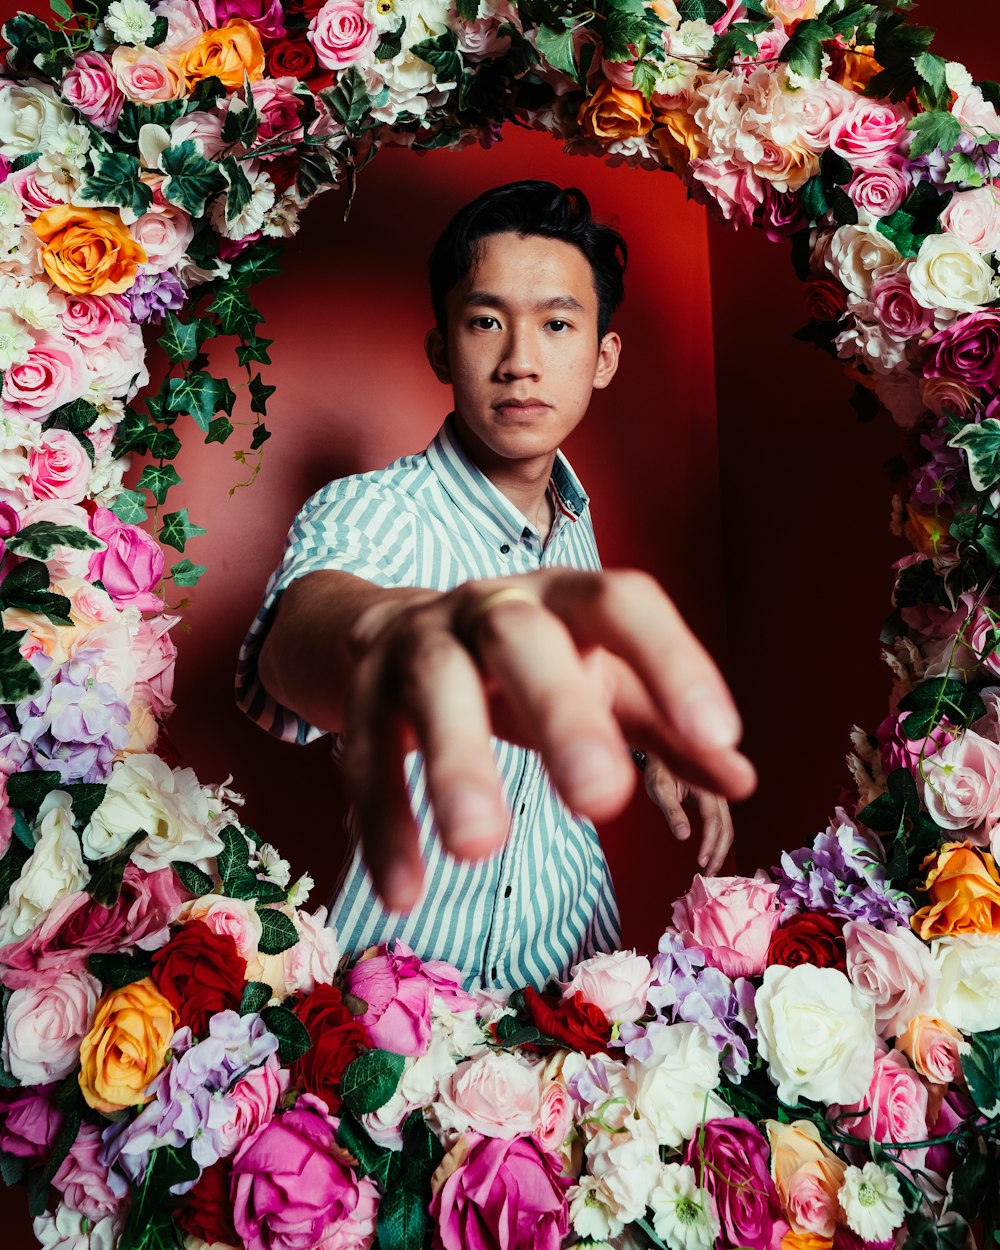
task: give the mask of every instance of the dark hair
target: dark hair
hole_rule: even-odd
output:
[[[467,275],[480,254],[483,239],[505,232],[561,240],[578,248],[590,263],[598,306],[598,337],[603,338],[624,295],[623,275],[627,260],[627,247],[621,235],[611,227],[593,219],[588,198],[578,188],[561,188],[547,181],[525,180],[492,188],[463,207],[449,223],[433,247],[428,267],[432,304],[438,328],[444,332],[447,322],[446,297]]]

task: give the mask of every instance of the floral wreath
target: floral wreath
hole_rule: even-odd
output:
[[[47,1248],[326,1250],[594,1246],[808,1250],[961,1246],[1000,1238],[1000,605],[991,587],[1000,561],[1000,90],[931,52],[932,33],[883,0],[324,0],[51,0],[51,22],[21,13],[6,22],[7,71],[0,83],[0,925],[0,1171],[6,1184],[24,1183],[38,1241]],[[788,239],[812,309],[807,336],[850,367],[864,408],[883,408],[910,434],[907,486],[894,515],[915,551],[895,565],[894,609],[882,637],[894,681],[885,721],[854,739],[855,800],[811,843],[754,878],[694,879],[651,959],[627,950],[583,961],[567,983],[496,998],[466,992],[454,968],[422,961],[399,942],[346,961],[323,908],[305,910],[310,884],[237,816],[238,797],[155,754],[158,727],[172,709],[169,589],[193,586],[203,570],[184,553],[201,530],[184,509],[166,511],[182,437],[224,444],[239,431],[251,479],[267,437],[267,346],[251,296],[312,198],[336,186],[345,196],[379,147],[489,144],[507,120],[555,133],[571,150],[678,173],[692,195],[728,221]],[[205,344],[230,338],[250,398],[251,422],[234,421],[235,386],[209,369]],[[145,391],[144,326],[170,362],[159,389]],[[133,452],[147,458],[133,489],[122,485]]]

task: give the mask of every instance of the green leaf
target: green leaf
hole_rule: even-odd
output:
[[[131,954],[117,953],[98,953],[90,955],[88,959],[88,966],[93,975],[99,979],[106,990],[117,989],[148,977],[152,974],[152,956],[141,951]]]
[[[267,349],[274,341],[253,335],[249,340],[236,348],[237,359],[242,368],[246,368],[252,362],[270,364],[271,362]]]
[[[146,41],[146,47],[155,48],[162,44],[168,32],[168,25],[167,18],[162,15],[157,15],[154,19],[153,25],[151,33]]]
[[[241,145],[246,148],[250,148],[257,137],[259,119],[249,81],[245,80],[242,96],[231,98],[222,127],[221,136],[226,144]]]
[[[917,97],[923,107],[930,110],[947,109],[951,101],[951,93],[946,80],[946,61],[941,57],[924,50],[915,56],[913,62],[914,68],[920,80],[916,88]]]
[[[912,711],[939,708],[942,713],[947,710],[947,705],[961,701],[967,689],[964,682],[958,679],[945,677],[935,677],[923,682],[918,685],[899,701],[898,708],[904,711]]]
[[[306,1028],[296,1016],[287,1008],[283,1006],[263,1007],[259,1014],[269,1031],[278,1039],[278,1055],[283,1064],[290,1064],[307,1052],[312,1047],[312,1041]]]
[[[235,875],[244,872],[248,869],[250,850],[244,835],[236,825],[229,824],[219,834],[223,846],[217,857],[216,867],[224,885]]]
[[[42,521],[28,525],[6,540],[7,548],[18,556],[47,560],[56,549],[63,547],[78,550],[101,550],[105,544],[89,532],[74,526]]]
[[[404,1189],[394,1189],[382,1197],[377,1214],[377,1233],[380,1250],[421,1250],[428,1226],[427,1204],[424,1195]]]
[[[857,818],[859,822],[875,832],[884,833],[892,833],[898,829],[901,817],[900,807],[890,794],[883,793],[870,802],[858,813]]]
[[[390,1178],[394,1171],[398,1153],[375,1144],[357,1118],[347,1108],[342,1108],[336,1141],[358,1161],[357,1172],[360,1177],[371,1176],[385,1193],[389,1188]]]
[[[216,888],[216,884],[213,878],[194,864],[176,861],[171,865],[182,884],[193,896],[198,897],[213,893]]]
[[[119,1250],[144,1250],[152,1244],[148,1241],[147,1226],[162,1225],[176,1199],[169,1193],[172,1186],[197,1179],[202,1169],[192,1160],[190,1143],[186,1143],[181,1147],[161,1146],[153,1151],[141,1182],[132,1188],[132,1202],[127,1220],[118,1244]]]
[[[272,243],[261,241],[250,246],[234,260],[230,272],[230,280],[239,282],[245,285],[255,285],[267,278],[276,275],[281,272],[279,249]],[[267,340],[268,344],[274,340]]]
[[[254,429],[251,440],[251,450],[256,450],[264,444],[271,436],[270,430],[261,422]]]
[[[239,1008],[239,1014],[244,1015],[258,1013],[267,1006],[274,992],[271,986],[265,982],[249,981],[245,986]]]
[[[972,157],[960,151],[955,151],[949,159],[948,170],[945,180],[948,184],[963,184],[969,187],[981,187],[984,183],[984,177],[977,167]]]
[[[77,202],[92,205],[126,208],[139,217],[152,206],[153,197],[151,188],[140,180],[140,166],[137,158],[124,152],[110,151],[104,152],[90,149],[95,170],[84,179]]]
[[[329,159],[317,151],[303,151],[299,157],[299,165],[296,181],[296,189],[300,197],[307,199],[314,195],[320,188],[331,184],[335,180]],[[357,133],[364,129],[364,126],[359,126]],[[248,331],[244,337],[248,337],[252,331]]]
[[[245,286],[239,281],[229,279],[220,286],[213,301],[208,307],[208,311],[218,316],[224,334],[247,339],[254,336],[256,327],[263,318],[253,305]]]
[[[137,484],[137,490],[148,490],[160,505],[164,502],[167,494],[172,486],[180,484],[182,479],[172,464],[160,465],[150,464],[144,468]]]
[[[404,1056],[381,1049],[373,1049],[364,1052],[351,1062],[345,1070],[340,1083],[340,1094],[345,1105],[358,1117],[377,1111],[389,1101],[396,1092],[404,1067]]]
[[[97,419],[99,414],[96,406],[82,399],[78,398],[55,409],[42,425],[46,429],[56,427],[66,429],[75,434],[79,434],[87,430]]]
[[[45,616],[55,624],[68,626],[73,624],[70,614],[70,599],[49,590],[49,570],[40,560],[26,560],[10,572],[0,585],[0,607],[18,608]]]
[[[253,188],[240,163],[232,156],[227,156],[221,163],[228,185],[225,210],[226,221],[230,225],[236,221],[253,198]]]
[[[951,152],[961,138],[962,130],[960,120],[950,112],[943,110],[929,110],[915,116],[908,124],[908,128],[915,136],[911,144],[909,155],[911,159],[939,150],[945,153]]]
[[[292,920],[287,914],[269,907],[263,907],[257,910],[262,926],[262,935],[258,945],[261,953],[272,955],[280,953],[295,946],[298,941],[298,933]]]
[[[229,897],[245,900],[254,900],[261,904],[282,903],[287,900],[287,890],[271,880],[258,878],[254,872],[248,868],[232,875],[226,881],[226,893]]]
[[[170,575],[176,586],[186,588],[195,586],[206,571],[206,566],[194,564],[190,559],[186,558],[171,566]]]
[[[19,808],[33,815],[36,814],[41,804],[52,790],[64,788],[60,774],[55,771],[23,771],[9,776],[7,783],[8,800],[13,807]]]
[[[962,1067],[968,1086],[969,1092],[976,1105],[985,1116],[992,1119],[1000,1115],[1000,1030],[973,1033],[968,1040],[968,1049],[962,1053]]]
[[[199,351],[201,339],[198,322],[182,322],[173,312],[167,311],[165,325],[158,339],[158,343],[165,352],[170,362],[190,361]]]
[[[536,48],[552,67],[570,77],[575,81],[579,81],[574,52],[573,29],[558,29],[542,25],[537,32],[535,42]]]
[[[20,653],[19,646],[27,631],[18,631],[0,630],[0,704],[16,704],[29,697],[38,694],[42,688],[41,679],[33,667]]]
[[[801,77],[812,80],[819,80],[822,71],[823,41],[833,38],[834,33],[829,25],[817,19],[808,19],[798,23],[787,43],[781,51],[779,59],[788,64],[791,71]]]
[[[968,423],[950,440],[948,445],[963,450],[966,454],[972,485],[977,492],[989,491],[1000,479],[1000,420],[991,416],[982,420],[980,424]]]
[[[387,31],[383,33],[375,49],[375,56],[377,60],[383,61],[392,59],[402,51],[402,38],[407,26],[406,18],[403,17],[398,27],[391,31]],[[475,15],[478,10],[478,0],[459,0],[459,13],[460,17],[463,3],[468,7],[472,7]]]
[[[640,91],[643,96],[648,102],[654,93],[658,72],[657,66],[649,60],[642,59],[636,61],[633,71],[632,82],[634,88]]]
[[[610,61],[622,61],[631,59],[633,45],[640,45],[646,36],[646,12],[641,0],[609,0],[606,11],[605,19],[603,56]]]
[[[124,870],[129,864],[132,852],[144,839],[146,835],[141,831],[134,834],[120,851],[113,855],[92,863],[90,878],[85,888],[88,893],[99,903],[106,907],[111,907],[117,902],[121,892]]]
[[[116,131],[116,138],[129,146],[137,146],[139,133],[144,125],[153,124],[169,131],[171,124],[185,112],[185,100],[179,99],[147,105],[131,101],[126,101],[120,115]]]
[[[13,831],[15,835],[29,852],[33,852],[35,845],[35,839],[30,827],[24,815],[21,811],[15,811],[14,816]]]
[[[167,409],[172,412],[190,414],[202,430],[207,431],[210,419],[220,410],[231,412],[235,397],[227,381],[215,378],[206,371],[194,371],[168,380]]]
[[[90,823],[94,813],[103,801],[107,791],[107,786],[103,783],[94,783],[76,782],[63,785],[59,787],[69,794],[71,799],[71,808],[74,820],[79,827],[84,827]]]
[[[205,528],[192,523],[188,516],[188,509],[184,508],[178,512],[166,514],[158,536],[161,541],[183,553],[187,541],[206,532]]]
[[[416,1191],[428,1186],[432,1175],[439,1165],[445,1154],[444,1148],[428,1124],[421,1110],[416,1110],[408,1116],[403,1126],[404,1186]]]
[[[123,488],[112,504],[110,510],[120,519],[128,524],[139,525],[145,521],[148,515],[144,506],[145,498],[143,492]]]
[[[711,56],[711,61],[714,67],[721,70],[726,69],[737,55],[755,58],[759,55],[760,50],[753,36],[758,25],[761,30],[771,28],[771,21],[764,24],[745,22],[734,23],[725,33],[716,40]]]
[[[457,49],[457,39],[453,32],[449,31],[442,35],[416,43],[408,50],[414,55],[423,60],[433,68],[439,83],[456,82],[461,78],[462,68],[461,57]]]
[[[49,0],[50,9],[63,21],[69,21],[74,16],[73,11],[69,4],[64,0]]]
[[[204,215],[207,199],[226,186],[225,178],[218,164],[209,160],[200,153],[194,140],[188,139],[168,148],[160,156],[160,167],[167,176],[160,189],[166,199],[182,208],[193,217],[199,218]]]
[[[249,382],[248,389],[251,401],[251,411],[260,415],[266,415],[266,402],[276,390],[276,386],[264,384],[261,374],[257,373]]]
[[[351,134],[357,133],[363,121],[368,115],[370,108],[370,99],[364,77],[356,66],[352,66],[338,76],[336,85],[320,92],[321,97],[330,112],[331,116]],[[412,51],[420,57],[420,55],[415,46]]]
[[[220,415],[212,419],[209,423],[207,432],[204,440],[206,445],[213,442],[225,443],[235,430],[231,421],[225,416]]]
[[[0,1178],[7,1187],[20,1183],[27,1173],[28,1163],[27,1159],[4,1152],[0,1152]]]
[[[721,17],[726,11],[726,5],[719,0],[677,0],[676,6],[682,22],[693,21],[704,21],[711,25]]]

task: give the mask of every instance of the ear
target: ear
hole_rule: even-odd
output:
[[[424,344],[425,353],[432,369],[440,382],[447,384],[451,382],[451,375],[446,341],[438,328],[434,327],[426,333]]]
[[[622,345],[620,337],[616,332],[612,331],[606,334],[600,342],[593,384],[595,389],[604,389],[609,385],[617,372]]]

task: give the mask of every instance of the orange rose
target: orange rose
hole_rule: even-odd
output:
[[[950,529],[952,514],[950,510],[945,508],[938,508],[936,514],[923,512],[909,503],[906,507],[907,519],[904,529],[904,534],[921,553],[934,557],[951,546]]]
[[[931,900],[930,904],[918,910],[911,920],[912,928],[927,942],[934,937],[1000,933],[1000,879],[993,856],[968,842],[952,842],[944,845],[936,856],[931,856],[923,863],[925,868],[933,862],[924,887]]]
[[[896,1039],[896,1047],[908,1057],[917,1072],[935,1085],[940,1086],[965,1083],[961,1062],[961,1053],[967,1048],[961,1032],[940,1018],[919,1014],[910,1021],[905,1032]]]
[[[189,91],[205,78],[216,77],[229,89],[243,87],[245,74],[252,82],[261,79],[264,69],[264,50],[257,30],[244,19],[233,19],[225,27],[207,30],[184,56],[182,66]]]
[[[639,91],[621,88],[606,80],[585,103],[579,115],[580,125],[587,134],[603,142],[626,139],[648,134],[653,128],[653,115],[650,105]]]
[[[667,166],[675,172],[682,172],[689,162],[704,157],[705,149],[701,134],[691,114],[682,109],[659,112],[655,115],[656,127],[653,132],[652,138]]]
[[[814,1245],[829,1245],[836,1228],[838,1213],[838,1192],[843,1183],[846,1166],[823,1142],[815,1125],[807,1121],[795,1121],[787,1125],[770,1119],[766,1123],[771,1149],[771,1172],[791,1233],[807,1239],[790,1244],[804,1249]]]
[[[163,1067],[171,1039],[178,1026],[178,1016],[173,1006],[158,990],[150,978],[146,978],[108,993],[99,1004],[92,1029],[81,1044],[80,1088],[88,1105],[101,1112],[110,1114],[148,1102],[147,1087]]]
[[[766,144],[764,158],[755,165],[755,171],[762,177],[774,184],[778,191],[798,190],[813,176],[819,171],[819,158],[813,151],[798,144],[784,145]]]
[[[832,1250],[833,1240],[806,1233],[799,1233],[789,1230],[783,1237],[780,1244],[780,1250]]]
[[[125,292],[136,282],[138,265],[147,261],[145,249],[132,237],[117,210],[88,208],[59,204],[42,212],[32,223],[33,230],[44,246],[41,257],[46,273],[55,285],[72,295],[103,295]]]
[[[832,58],[828,76],[846,88],[859,94],[864,94],[867,85],[883,68],[876,60],[874,54],[874,46],[869,45],[850,48],[840,48],[834,45],[828,45],[828,50]]]

